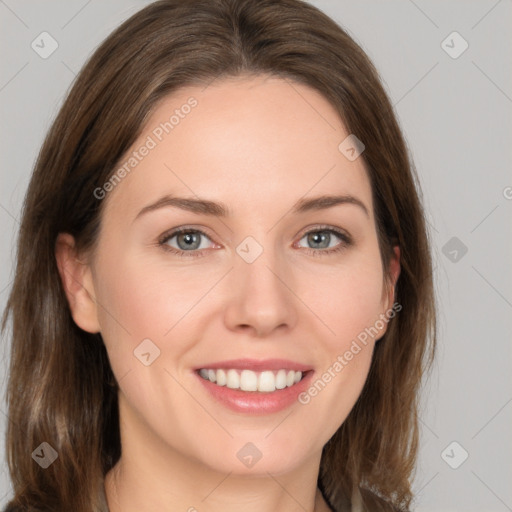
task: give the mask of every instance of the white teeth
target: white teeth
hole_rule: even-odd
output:
[[[203,378],[220,386],[226,386],[232,389],[238,389],[245,391],[273,392],[277,389],[282,389],[292,386],[300,381],[303,375],[301,371],[288,370],[282,369],[276,372],[271,371],[255,372],[245,369],[240,371],[233,369],[220,369],[216,370],[210,369],[200,369],[199,373]]]
[[[241,372],[240,381],[240,388],[244,391],[257,391],[258,387],[258,377],[256,373],[252,371],[246,369]]]
[[[227,371],[227,380],[226,385],[228,388],[235,389],[239,389],[240,387],[240,379],[239,375],[237,371],[233,369],[231,369]]]
[[[220,369],[221,370],[217,370],[216,375],[216,381],[217,385],[222,386],[226,385],[227,381],[227,378],[226,373],[224,370]]]
[[[278,389],[284,389],[286,386],[286,371],[284,370],[279,370],[276,376],[275,383],[275,387]]]
[[[271,392],[275,391],[275,377],[272,371],[264,371],[259,375],[258,382],[258,390],[261,392]]]

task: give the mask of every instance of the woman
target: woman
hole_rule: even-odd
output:
[[[417,396],[422,376],[434,359],[435,314],[429,246],[415,173],[389,100],[368,57],[342,29],[313,6],[298,0],[164,0],[150,4],[121,25],[96,51],[77,78],[42,147],[26,197],[18,246],[16,274],[3,323],[12,318],[13,328],[8,397],[8,461],[15,494],[6,510],[101,511],[190,510],[370,511],[409,510],[413,499],[410,483],[418,448]]]

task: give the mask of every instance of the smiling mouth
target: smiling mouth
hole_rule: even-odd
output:
[[[249,392],[257,392],[270,393],[279,390],[291,387],[301,381],[310,371],[297,371],[285,369],[275,370],[277,371],[268,370],[257,372],[246,369],[241,370],[237,369],[212,369],[202,368],[196,371],[202,378],[220,387],[224,386],[231,389]]]

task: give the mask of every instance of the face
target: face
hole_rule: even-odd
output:
[[[145,447],[158,447],[152,457],[180,457],[223,472],[276,474],[290,470],[315,457],[348,416],[366,381],[375,342],[386,332],[383,317],[392,305],[392,295],[384,287],[370,183],[362,159],[348,160],[337,147],[349,135],[332,106],[315,90],[276,78],[248,77],[213,82],[208,88],[187,87],[160,102],[138,140],[119,165],[118,180],[109,182],[97,195],[105,202],[98,244],[87,269],[96,306],[82,311],[75,305],[73,318],[91,331],[95,321],[104,341],[119,388],[120,413],[126,436],[145,440]],[[201,372],[220,381],[214,384],[200,375],[200,369],[225,369],[225,384],[222,371]],[[266,391],[235,390],[239,378],[246,389],[267,385]],[[249,457],[260,457],[252,468]]]

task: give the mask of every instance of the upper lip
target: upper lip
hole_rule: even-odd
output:
[[[211,363],[206,363],[203,365],[196,368],[196,370],[203,369],[246,369],[254,371],[275,370],[285,369],[305,372],[312,369],[311,367],[297,362],[285,359],[264,359],[266,360],[246,359],[240,359],[220,361]]]

